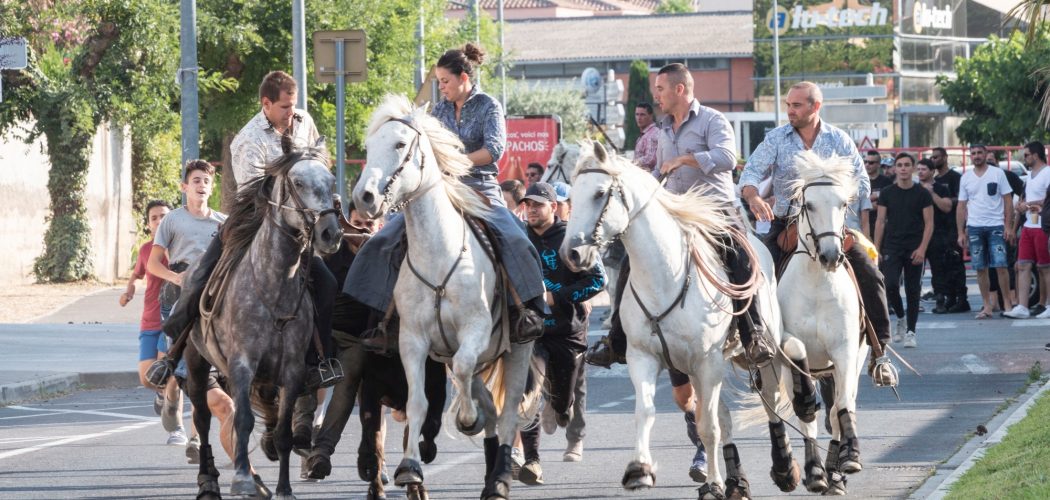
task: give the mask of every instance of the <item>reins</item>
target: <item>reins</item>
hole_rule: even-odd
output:
[[[417,269],[412,262],[410,252],[406,252],[406,261],[411,271],[415,277],[435,294],[435,308],[437,316],[438,329],[446,348],[450,352],[454,352],[443,325],[442,311],[442,307],[443,300],[446,294],[446,287],[459,264],[464,258],[468,250],[467,241],[467,230],[466,223],[464,220],[463,229],[463,241],[460,252],[448,272],[447,272],[440,285],[435,285],[428,281]]]

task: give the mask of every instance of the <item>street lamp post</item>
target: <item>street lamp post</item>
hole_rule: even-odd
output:
[[[778,0],[773,0],[773,41],[774,90],[774,110],[775,124],[778,128],[780,124],[781,89],[779,51],[779,35],[780,25]]]

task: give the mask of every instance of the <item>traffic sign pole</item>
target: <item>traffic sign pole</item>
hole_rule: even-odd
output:
[[[345,75],[344,60],[345,40],[340,38],[335,40],[336,60],[336,105],[337,109],[336,132],[337,151],[336,156],[337,165],[336,169],[338,190],[340,197],[344,202],[343,207],[348,206],[345,201],[347,196],[345,166]],[[344,215],[350,216],[345,212]]]

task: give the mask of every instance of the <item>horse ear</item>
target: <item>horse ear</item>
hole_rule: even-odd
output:
[[[314,145],[314,148],[319,149],[326,149],[326,140],[325,136],[319,136]]]
[[[608,158],[608,155],[605,149],[601,143],[597,141],[593,141],[593,149],[595,157],[602,163],[606,162]]]
[[[429,109],[430,104],[429,100],[421,105],[413,109],[413,116],[423,116],[427,114]]]

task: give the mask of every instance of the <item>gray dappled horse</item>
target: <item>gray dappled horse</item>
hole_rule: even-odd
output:
[[[307,287],[312,252],[331,253],[338,249],[342,234],[333,205],[334,180],[322,143],[314,148],[290,151],[264,168],[264,175],[241,189],[234,210],[221,231],[225,249],[201,299],[201,321],[193,328],[185,356],[188,370],[187,391],[193,404],[193,419],[201,439],[198,498],[219,499],[220,491],[209,440],[211,415],[207,403],[209,371],[214,365],[227,379],[229,393],[234,402],[235,473],[229,493],[234,496],[252,496],[263,488],[260,476],[251,474],[248,445],[254,424],[253,403],[269,427],[275,427],[274,440],[281,467],[275,498],[294,499],[289,482],[289,454],[292,447],[291,418],[295,400],[305,387],[305,353],[315,334],[313,302]]]

